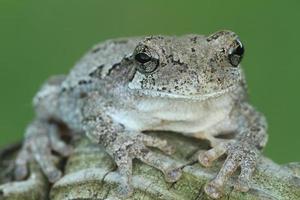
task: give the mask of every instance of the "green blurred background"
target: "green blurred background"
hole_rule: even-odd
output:
[[[187,33],[195,33],[208,34],[221,29],[229,29],[238,33],[246,47],[246,55],[243,61],[243,65],[247,73],[251,102],[261,111],[265,113],[269,122],[269,142],[264,154],[281,163],[300,160],[300,133],[299,129],[300,97],[299,89],[300,83],[300,39],[300,1],[262,1],[256,0],[246,1],[236,0],[174,1],[162,0],[136,1],[72,0],[0,0],[0,89],[1,93],[0,104],[0,146],[17,141],[21,139],[25,128],[34,115],[31,105],[31,99],[43,81],[53,74],[67,73],[74,63],[88,49],[95,43],[110,38],[138,35],[163,34],[179,35]]]

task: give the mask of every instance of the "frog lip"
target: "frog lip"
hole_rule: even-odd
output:
[[[143,89],[144,90],[138,89],[133,89],[135,90],[139,93],[149,97],[159,97],[163,98],[180,99],[185,100],[200,101],[204,101],[209,99],[218,97],[228,93],[234,90],[238,87],[237,85],[233,85],[229,87],[225,89],[224,89],[211,93],[204,94],[200,94],[186,95],[181,94],[171,93],[166,92]]]

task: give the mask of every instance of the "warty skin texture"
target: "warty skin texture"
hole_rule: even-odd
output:
[[[209,167],[212,162],[224,154],[228,156],[217,176],[205,186],[206,193],[213,198],[219,198],[223,193],[223,189],[229,177],[240,167],[241,173],[235,185],[236,190],[246,191],[261,150],[265,145],[267,141],[266,129],[267,125],[264,117],[247,102],[247,94],[244,74],[239,64],[243,56],[244,49],[237,35],[230,31],[220,31],[209,36],[197,35],[185,35],[180,37],[166,36],[159,36],[128,38],[109,40],[93,47],[75,66],[67,76],[56,76],[49,79],[34,98],[34,105],[36,112],[36,117],[26,130],[26,138],[23,148],[16,161],[16,178],[21,179],[28,175],[27,163],[33,159],[37,161],[50,182],[56,182],[63,174],[56,168],[51,159],[51,150],[55,151],[64,156],[68,156],[71,152],[71,148],[60,139],[60,128],[62,124],[68,127],[71,134],[84,133],[94,142],[101,144],[115,161],[122,181],[119,191],[121,197],[129,196],[132,192],[131,180],[132,160],[136,158],[162,171],[169,182],[173,182],[179,179],[181,174],[180,167],[174,162],[164,162],[168,157],[153,152],[146,147],[155,147],[170,155],[174,150],[172,145],[163,140],[145,135],[143,131],[162,130],[178,132],[190,137],[209,140],[212,148],[206,152],[199,155],[199,162],[203,165]]]

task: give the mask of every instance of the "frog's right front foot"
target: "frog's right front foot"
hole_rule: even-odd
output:
[[[33,160],[38,163],[43,172],[51,183],[53,183],[60,179],[63,173],[55,166],[54,156],[52,155],[52,151],[54,151],[60,155],[66,157],[71,153],[71,147],[66,144],[60,139],[59,135],[59,131],[57,125],[48,123],[49,122],[37,120],[30,124],[26,131],[26,137],[23,146],[18,155],[15,162],[16,167],[15,170],[15,176],[17,180],[21,180],[27,177],[29,173],[28,163]]]
[[[133,191],[131,180],[132,178],[132,160],[136,158],[147,164],[156,168],[163,172],[164,175],[167,182],[173,182],[177,181],[180,177],[182,172],[180,167],[171,159],[167,156],[153,152],[145,146],[148,146],[158,148],[164,152],[168,154],[172,153],[174,149],[163,140],[157,138],[142,134],[137,135],[132,137],[128,136],[121,136],[117,138],[114,142],[112,146],[107,149],[112,155],[118,167],[121,177],[121,185],[119,188],[119,192],[122,197],[130,196]]]

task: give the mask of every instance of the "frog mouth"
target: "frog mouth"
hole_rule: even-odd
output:
[[[135,90],[139,93],[143,95],[154,97],[168,98],[173,99],[189,100],[196,101],[204,101],[212,98],[216,98],[229,93],[236,89],[237,89],[238,85],[233,85],[229,87],[228,88],[213,92],[214,93],[200,94],[198,93],[186,95],[182,94],[170,93],[166,92],[158,91],[148,89],[139,90],[141,89],[133,89]]]

